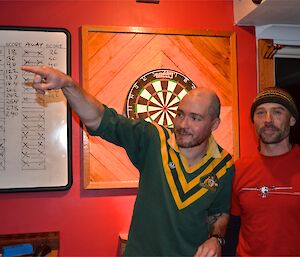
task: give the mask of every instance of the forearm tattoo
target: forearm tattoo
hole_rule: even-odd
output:
[[[218,213],[211,216],[208,216],[207,221],[207,222],[209,225],[213,225],[217,220],[220,216],[222,216],[223,213]]]

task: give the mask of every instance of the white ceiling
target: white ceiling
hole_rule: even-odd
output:
[[[256,4],[251,0],[234,0],[234,6],[235,22],[237,25],[254,26],[259,26],[271,24],[283,24],[300,25],[300,0],[263,0],[260,4]]]

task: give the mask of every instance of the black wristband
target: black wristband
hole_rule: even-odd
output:
[[[215,234],[213,234],[209,236],[209,238],[214,237],[216,238],[220,246],[223,247],[225,246],[225,239],[219,235]]]

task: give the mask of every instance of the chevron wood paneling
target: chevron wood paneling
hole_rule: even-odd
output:
[[[218,142],[237,157],[238,153],[238,125],[236,77],[235,34],[227,32],[218,33],[193,31],[177,31],[156,29],[119,27],[115,28],[111,27],[82,26],[82,70],[83,88],[105,104],[116,109],[120,113],[125,113],[125,103],[129,90],[135,81],[142,75],[152,70],[162,68],[171,69],[181,72],[190,78],[196,85],[212,88],[217,92],[221,100],[221,124],[215,135]],[[136,187],[138,183],[138,173],[129,160],[124,150],[105,141],[100,138],[88,136],[84,131],[83,143],[84,149],[83,161],[84,177],[84,185],[85,189],[102,188],[121,188]]]

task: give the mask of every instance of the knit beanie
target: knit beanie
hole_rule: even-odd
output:
[[[295,119],[298,120],[299,114],[297,108],[293,99],[289,93],[285,90],[281,88],[275,87],[269,87],[258,93],[258,94],[254,100],[253,103],[251,107],[251,119],[253,123],[253,121],[255,109],[260,105],[264,103],[277,103],[282,105],[286,108],[288,109],[288,110]]]

